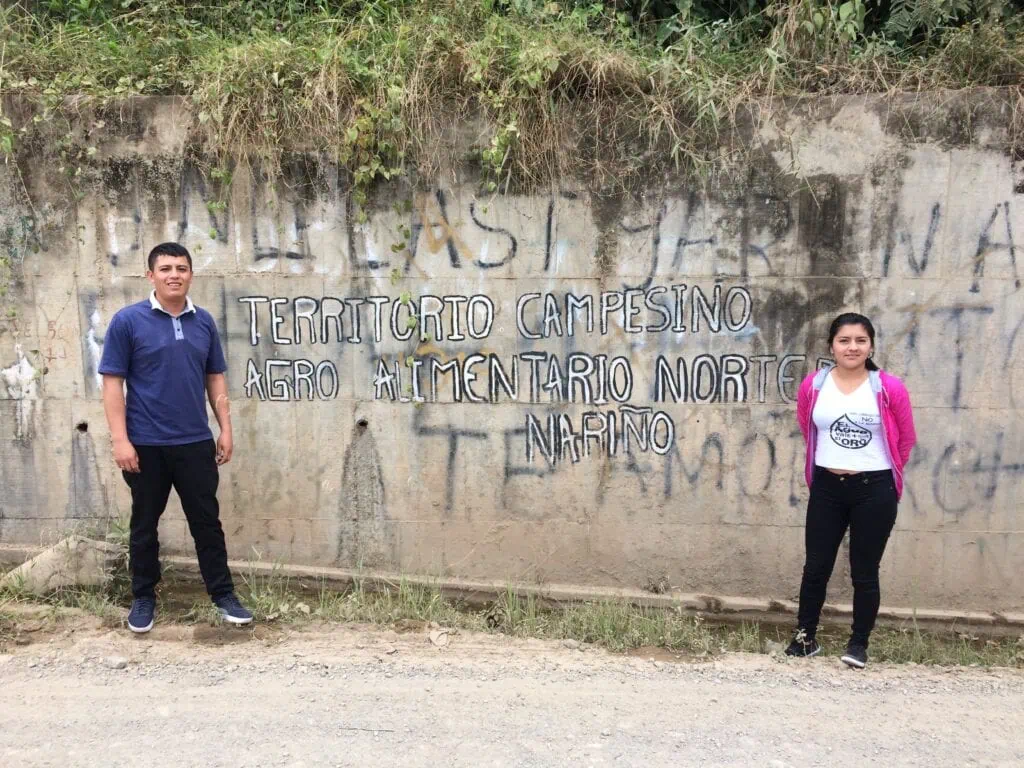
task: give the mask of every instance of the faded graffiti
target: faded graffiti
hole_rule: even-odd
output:
[[[465,293],[295,296],[237,295],[241,312],[232,323],[250,348],[301,351],[302,356],[251,356],[245,362],[245,395],[258,401],[330,400],[338,398],[345,373],[337,356],[317,360],[317,349],[370,345],[373,362],[353,394],[358,399],[421,406],[427,404],[544,406],[524,413],[520,425],[491,432],[480,419],[437,421],[416,411],[412,434],[444,449],[445,509],[459,504],[461,459],[496,450],[505,457],[504,482],[552,476],[562,464],[591,459],[621,467],[645,496],[659,489],[664,501],[712,472],[715,490],[732,481],[741,497],[760,497],[783,485],[790,506],[799,506],[803,484],[799,434],[790,423],[781,435],[755,429],[734,443],[731,431],[708,434],[695,447],[690,428],[678,422],[678,405],[792,405],[799,378],[823,361],[823,348],[788,349],[788,337],[814,343],[810,328],[825,329],[818,317],[832,313],[814,293],[789,296],[783,314],[771,284],[678,279],[686,273],[688,253],[722,244],[730,235],[697,229],[710,226],[705,201],[691,195],[687,200],[663,203],[650,224],[620,223],[625,238],[648,237],[647,277],[612,290],[530,290],[512,294]],[[971,344],[991,322],[1004,320],[1006,309],[965,297],[962,301],[924,299],[879,308],[882,346],[910,381],[926,375],[940,405],[960,409],[977,373],[978,350]],[[471,246],[467,227],[492,232],[503,245],[487,250],[488,268],[503,266],[527,251],[531,236],[481,222],[475,206],[466,222],[453,219],[452,197],[439,191],[416,204],[406,274],[418,254],[443,254],[446,266],[458,269],[481,261],[479,242]],[[960,506],[945,484],[950,476],[1014,476],[1018,467],[998,457],[965,459],[972,447],[952,442],[938,449],[921,448],[936,476],[927,503],[910,493],[910,505],[932,504],[951,514]],[[894,216],[878,253],[884,277],[898,258],[915,277],[929,272],[944,210],[937,202],[924,210],[922,232],[907,233],[905,220]],[[754,262],[771,274],[771,250],[796,224],[788,204],[767,200],[748,219],[761,239],[746,242],[747,258],[736,275],[749,274]],[[834,243],[837,224],[829,219],[810,226],[807,201],[801,201],[805,227],[802,243]],[[977,241],[985,254],[1005,253],[1013,266],[1012,226],[1002,240],[993,239],[991,222],[982,222]],[[555,199],[544,206],[544,269],[567,258],[553,243]],[[927,346],[935,338],[945,339],[941,378],[928,374],[937,365]],[[758,410],[756,419],[785,424],[792,412]],[[973,260],[966,294],[985,275]],[[981,489],[970,503],[982,503],[995,491],[971,481]],[[1010,210],[997,206],[995,218],[1009,226]],[[594,487],[600,502],[606,482]]]
[[[0,379],[6,390],[7,397],[15,402],[15,420],[13,435],[17,439],[26,441],[31,439],[34,433],[34,410],[39,399],[38,388],[38,373],[24,353],[21,345],[15,345],[15,353],[16,361],[10,366],[0,370]]]

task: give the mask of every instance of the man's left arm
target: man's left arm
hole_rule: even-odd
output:
[[[231,460],[233,449],[233,439],[226,376],[222,373],[215,373],[206,375],[206,387],[209,401],[219,426],[219,435],[217,441],[217,463],[222,466]]]
[[[222,465],[231,461],[233,450],[233,440],[227,384],[225,374],[227,367],[216,326],[210,317],[211,331],[211,345],[206,364],[206,388],[209,401],[219,426],[219,435],[217,441],[217,464]]]

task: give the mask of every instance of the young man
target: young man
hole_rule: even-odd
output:
[[[233,624],[248,624],[253,619],[234,594],[217,498],[218,466],[231,460],[233,445],[225,373],[226,365],[213,316],[194,305],[187,295],[193,278],[191,255],[178,243],[162,243],[149,252],[147,276],[154,288],[148,299],[125,307],[115,314],[106,332],[99,372],[103,377],[103,402],[112,438],[114,459],[132,492],[129,548],[133,598],[127,626],[136,634],[151,630],[155,613],[155,588],[161,577],[157,526],[173,486],[179,496],[196,548],[199,565],[208,592],[223,619]],[[208,397],[219,425],[219,438],[214,443],[203,396]]]

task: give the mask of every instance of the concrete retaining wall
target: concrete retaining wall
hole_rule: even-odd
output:
[[[890,605],[1008,611],[1024,608],[1024,536],[1017,497],[1024,486],[1021,257],[1024,240],[1024,169],[1005,149],[1010,118],[991,91],[917,106],[894,120],[889,103],[861,98],[815,103],[763,127],[742,176],[700,184],[654,179],[640,196],[603,194],[571,180],[541,195],[486,195],[471,177],[453,173],[415,193],[400,184],[376,190],[365,215],[353,204],[345,174],[311,156],[294,159],[276,186],[237,168],[229,195],[184,156],[189,114],[174,99],[129,104],[101,133],[83,198],[69,198],[52,158],[0,168],[0,247],[11,263],[0,331],[0,543],[47,543],[69,529],[87,530],[129,513],[127,490],[111,462],[96,369],[107,325],[116,309],[147,294],[143,257],[158,241],[180,240],[195,257],[194,299],[217,318],[229,363],[237,458],[222,472],[222,512],[232,557],[395,570],[424,574],[788,598],[796,594],[802,560],[805,490],[793,401],[799,379],[825,357],[827,323],[841,310],[863,311],[877,321],[879,362],[905,379],[915,404],[919,435],[899,518],[883,567],[883,600]],[[185,521],[174,501],[161,526],[166,549],[191,552]],[[832,596],[849,594],[844,549]]]

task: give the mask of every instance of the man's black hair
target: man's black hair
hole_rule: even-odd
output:
[[[150,252],[148,258],[148,267],[149,271],[154,271],[155,265],[158,257],[162,255],[177,257],[184,257],[188,262],[190,271],[192,268],[192,258],[188,250],[183,246],[175,242],[167,242],[156,245]]]

